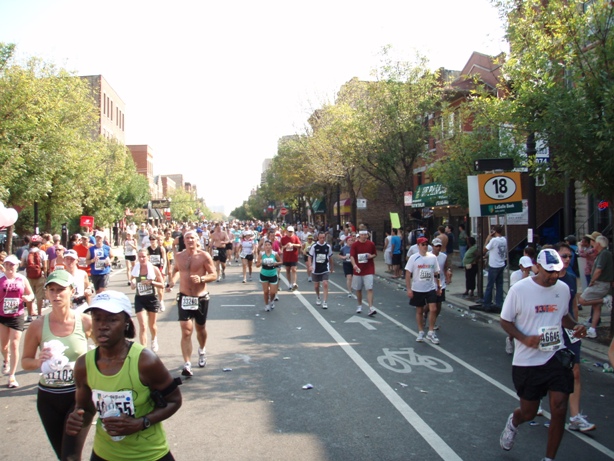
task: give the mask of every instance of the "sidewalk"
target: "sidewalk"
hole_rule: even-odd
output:
[[[478,297],[470,298],[461,296],[465,290],[465,274],[464,269],[459,268],[459,255],[456,251],[453,256],[452,267],[453,275],[451,284],[446,287],[446,302],[471,312],[479,319],[488,322],[498,323],[500,319],[499,314],[485,312],[481,310],[481,305],[477,303]],[[602,344],[593,339],[584,339],[582,342],[582,353],[591,357],[592,361],[603,363],[608,361],[608,346]],[[387,267],[384,261],[384,253],[379,251],[375,260],[376,272],[376,276],[391,283],[395,283],[405,288],[405,279],[393,279],[391,274],[386,273]],[[610,325],[610,312],[605,309],[602,312],[602,321],[599,329],[609,331]],[[586,322],[590,316],[590,310],[585,308],[579,312],[579,321],[582,323]],[[509,286],[508,278],[506,273],[504,279],[504,293],[507,293]],[[485,276],[484,281],[484,288],[485,290],[487,280]],[[504,344],[502,339],[502,350]]]

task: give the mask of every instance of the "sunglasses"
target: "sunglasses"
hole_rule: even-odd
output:
[[[571,258],[571,254],[564,254],[559,256],[563,259],[569,259]]]

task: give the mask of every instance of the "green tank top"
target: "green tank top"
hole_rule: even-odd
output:
[[[55,336],[51,331],[49,325],[49,315],[43,316],[43,323],[41,343],[38,347],[42,350],[45,344],[53,349],[57,350],[53,358],[49,360],[43,366],[41,376],[39,382],[39,387],[45,390],[52,392],[55,390],[62,393],[74,390],[75,387],[73,373],[75,362],[77,358],[87,352],[87,337],[83,329],[81,318],[80,314],[75,314],[75,325],[72,333],[64,337]]]
[[[122,412],[136,418],[144,416],[151,412],[154,407],[153,401],[150,397],[150,389],[140,382],[138,364],[140,355],[145,346],[133,342],[121,370],[115,375],[107,376],[100,373],[95,362],[96,358],[96,349],[87,352],[85,359],[88,384],[92,392],[92,399],[95,407],[100,417],[107,411],[113,407],[118,408]],[[119,441],[113,441],[103,427],[99,417],[96,424],[96,430],[93,448],[95,453],[100,457],[107,460],[148,461],[160,459],[169,452],[169,447],[166,439],[166,435],[161,423],[152,424],[149,428],[127,436]]]
[[[265,251],[261,253],[261,263],[262,265],[260,273],[264,276],[271,277],[277,275],[277,268],[273,267],[274,268],[267,268],[267,266],[272,266],[277,263],[276,256],[276,252],[272,251],[270,255],[267,255]]]

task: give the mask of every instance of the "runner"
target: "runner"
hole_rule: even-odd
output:
[[[37,409],[46,433],[58,459],[65,460],[80,459],[91,421],[91,417],[84,421],[86,430],[71,436],[64,433],[66,417],[75,409],[75,386],[73,371],[77,358],[88,351],[88,339],[92,330],[90,316],[73,310],[71,301],[74,294],[73,277],[65,270],[56,270],[46,279],[45,288],[46,294],[51,304],[51,311],[31,324],[27,331],[25,338],[22,365],[24,370],[36,370],[41,372],[38,385],[37,402]]]
[[[575,322],[569,314],[570,290],[564,283],[558,281],[559,273],[563,268],[563,264],[557,252],[552,249],[543,249],[537,257],[538,271],[536,276],[522,279],[511,287],[505,300],[501,314],[501,326],[507,333],[515,338],[515,349],[513,359],[513,380],[520,402],[520,407],[515,409],[509,416],[500,438],[500,446],[505,450],[512,449],[520,424],[533,420],[538,410],[540,399],[549,394],[551,416],[545,460],[554,460],[563,435],[569,396],[573,391],[573,356],[564,345],[562,327],[573,329],[575,339],[587,336],[585,327]]]
[[[356,313],[360,314],[362,311],[362,292],[363,286],[367,293],[367,300],[369,307],[369,311],[368,316],[374,316],[377,312],[373,306],[373,289],[375,268],[374,261],[377,255],[377,251],[374,243],[368,239],[369,234],[367,229],[359,230],[359,236],[357,241],[353,243],[350,252],[350,258],[354,272],[353,271],[352,288],[355,292],[357,299],[357,306]]]
[[[20,386],[15,378],[16,371],[19,360],[19,345],[25,323],[24,302],[33,303],[34,295],[27,278],[17,272],[20,262],[16,255],[9,255],[4,260],[4,273],[0,275],[0,345],[4,361],[2,371],[4,375],[8,375],[8,388],[16,388]]]
[[[136,261],[137,253],[137,244],[131,231],[129,229],[126,233],[126,238],[124,242],[124,251],[126,266],[126,272],[128,280],[128,287],[131,283],[131,273],[134,267]]]
[[[444,276],[440,276],[441,294],[437,296],[436,307],[436,314],[435,321],[436,321],[441,312],[442,304],[445,300],[445,292],[447,285],[451,283],[452,277],[451,260],[446,253],[442,251],[442,241],[438,237],[432,240],[433,253],[437,258],[440,269]],[[435,322],[434,330],[439,330],[439,326]]]
[[[181,340],[181,348],[184,361],[182,376],[193,376],[191,368],[192,342],[192,334],[195,327],[197,340],[199,344],[198,353],[199,357],[198,362],[199,367],[206,367],[206,352],[205,348],[207,337],[206,324],[209,302],[209,294],[206,290],[206,283],[217,280],[217,274],[210,255],[197,247],[198,236],[196,231],[190,230],[184,234],[186,249],[175,256],[176,264],[174,268],[170,286],[174,287],[175,281],[179,275],[181,291],[178,296],[178,312],[182,335]]]
[[[272,249],[272,242],[269,240],[264,240],[263,245],[263,249],[256,263],[256,267],[262,267],[260,274],[260,281],[262,285],[265,305],[265,311],[269,311],[275,307],[274,301],[276,297],[278,286],[278,273],[277,268],[282,264],[279,254]]]
[[[93,416],[98,413],[91,460],[174,461],[161,422],[170,417],[181,407],[182,399],[177,383],[157,356],[139,344],[130,341],[135,335],[134,325],[130,317],[131,311],[130,300],[120,292],[110,290],[93,298],[91,310],[94,336],[99,347],[78,358],[75,366],[76,398],[76,408],[68,417],[65,430],[68,435],[81,437]]]
[[[325,233],[318,233],[318,241],[311,248],[309,254],[308,266],[312,267],[312,274],[315,291],[317,296],[316,305],[322,305],[322,309],[327,309],[328,289],[328,284],[329,274],[334,272],[334,265],[331,259],[333,254],[331,246],[325,242]],[[320,285],[321,281],[323,285],[323,301],[320,297]]]
[[[172,271],[172,268],[174,264],[174,260],[173,241],[172,235],[170,230],[165,230],[165,237],[162,243],[162,245],[165,249],[167,261],[166,262],[167,266],[166,275],[167,275],[166,282],[166,287],[169,288],[170,279]],[[203,247],[204,250],[207,251],[207,247]]]
[[[149,249],[141,249],[138,253],[138,261],[133,269],[131,273],[131,288],[136,291],[134,304],[134,308],[139,325],[139,342],[146,347],[147,343],[147,323],[152,337],[151,346],[151,350],[157,353],[159,348],[157,333],[157,314],[161,309],[161,303],[155,293],[164,287],[164,279],[160,271],[149,259],[151,257],[148,253]]]
[[[166,274],[166,252],[164,248],[159,245],[159,240],[157,235],[152,235],[150,238],[150,246],[147,248],[149,257],[149,262],[158,269],[164,281]],[[163,297],[164,295],[164,284],[161,286],[156,286],[157,295],[160,305],[160,311],[165,312],[165,306]]]
[[[308,264],[309,252],[311,248],[314,243],[313,234],[308,233],[305,241],[302,245],[302,252],[307,271],[308,278],[307,281],[312,283],[312,269],[310,264]]]
[[[246,277],[248,271],[249,274],[249,281],[252,281],[252,267],[254,256],[254,250],[258,247],[253,240],[254,235],[252,231],[248,229],[245,233],[243,237],[240,245],[241,245],[240,257],[242,261],[243,283],[247,283]]]
[[[346,285],[348,292],[348,298],[354,297],[352,291],[352,287],[353,269],[350,254],[352,245],[355,241],[355,237],[353,234],[349,234],[344,241],[344,246],[341,248],[339,256],[343,263],[343,269],[346,280]]]
[[[407,295],[410,299],[410,305],[416,307],[416,321],[419,332],[416,341],[419,342],[424,342],[425,337],[424,332],[424,306],[428,304],[429,318],[429,329],[426,338],[434,344],[439,344],[439,340],[434,330],[435,326],[437,297],[441,295],[440,270],[438,259],[434,254],[427,251],[428,245],[428,240],[424,237],[419,237],[417,241],[419,252],[410,257],[405,267],[406,273],[406,281]],[[434,243],[442,245],[441,239],[435,239]]]
[[[226,232],[222,230],[220,224],[216,223],[212,234],[210,240],[211,243],[213,260],[215,264],[215,268],[218,274],[217,281],[218,283],[223,277],[225,280],[225,272],[227,257],[226,245],[230,243]]]
[[[77,264],[78,258],[76,251],[72,250],[66,250],[64,257],[65,270],[72,275],[75,289],[72,299],[72,309],[78,309],[82,313],[89,304],[93,293],[93,289],[90,284],[89,278],[86,272],[78,268]]]
[[[288,282],[288,291],[293,291],[298,289],[297,280],[297,270],[299,249],[301,248],[301,243],[299,238],[294,233],[294,226],[288,226],[286,230],[286,235],[281,238],[281,246],[283,249],[282,260],[286,270],[286,275]]]
[[[104,235],[100,230],[95,233],[96,244],[88,249],[89,253],[86,262],[86,264],[90,266],[92,280],[96,293],[100,293],[106,289],[109,283],[109,277],[111,269],[111,260],[113,256],[111,249],[108,245],[103,244]]]

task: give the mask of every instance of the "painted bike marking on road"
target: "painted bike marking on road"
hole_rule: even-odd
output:
[[[227,304],[223,304],[219,306],[222,307],[255,307],[255,305],[254,304],[244,305]]]
[[[509,388],[468,363],[462,359],[456,356],[439,345],[434,345],[427,342],[422,344],[438,350],[438,351],[468,370],[518,401],[519,399],[515,391]],[[572,435],[604,454],[614,459],[614,451],[601,444],[593,439],[578,431],[572,431],[566,429],[567,433]],[[414,336],[418,336],[416,332],[402,323],[388,315],[380,309],[377,309],[378,313],[377,315],[385,318]],[[335,283],[329,280],[329,284],[334,285],[343,292],[348,293],[346,289]],[[549,412],[544,410],[544,416],[550,420],[552,415]],[[364,300],[362,304],[367,305]]]
[[[393,352],[388,348],[383,348],[384,355],[377,357],[378,363],[389,370],[399,373],[410,373],[412,370],[412,366],[423,366],[433,371],[444,373],[449,373],[453,372],[452,366],[440,359],[433,357],[424,355],[420,355],[415,352],[414,348],[401,348]]]
[[[372,382],[417,432],[435,451],[442,459],[452,461],[461,461],[462,459],[458,455],[394,390],[333,327],[320,313],[299,291],[293,292],[315,319],[324,329],[337,343],[341,348]]]

